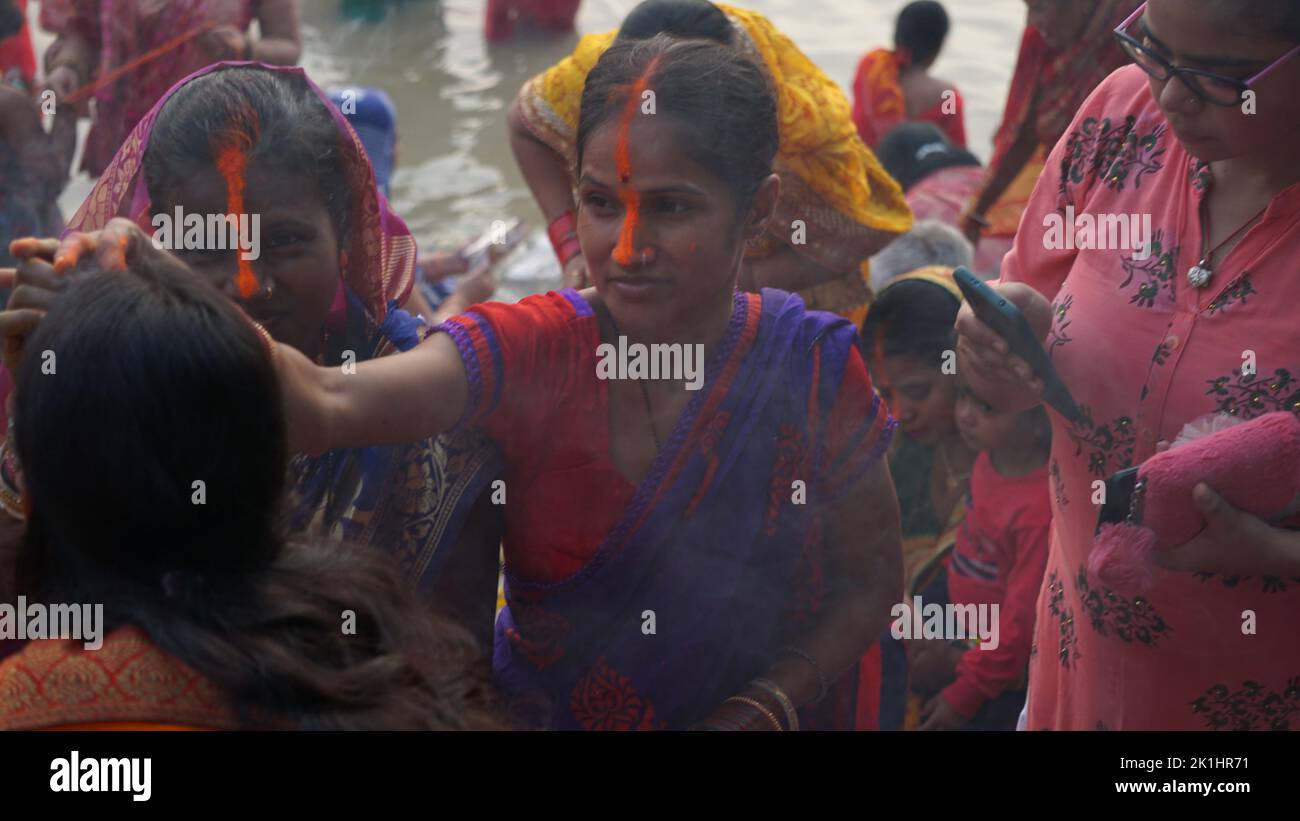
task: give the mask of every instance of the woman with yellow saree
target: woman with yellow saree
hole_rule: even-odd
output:
[[[707,39],[725,43],[766,68],[777,98],[780,142],[774,169],[782,179],[782,195],[769,231],[747,249],[740,285],[749,291],[771,286],[799,293],[811,309],[832,310],[860,324],[871,300],[866,259],[910,228],[912,218],[901,189],[858,136],[845,94],[766,18],[755,12],[699,0],[647,0],[632,10],[618,31],[585,35],[571,55],[525,83],[509,114],[512,147],[523,174],[550,226],[549,234],[565,271],[565,286],[586,286],[586,266],[574,227],[575,139],[581,97],[588,73],[616,38],[643,39],[662,33],[684,38]],[[654,107],[653,95],[643,98],[642,108]]]

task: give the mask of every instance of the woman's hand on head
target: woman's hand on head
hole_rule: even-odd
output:
[[[171,270],[178,273],[190,272],[190,268],[168,251],[157,248],[150,237],[135,222],[119,217],[109,221],[103,229],[93,232],[70,232],[60,243],[53,260],[55,271],[64,274],[91,258],[100,270],[124,270],[128,267],[145,266],[157,270]]]
[[[1041,404],[1044,385],[1023,358],[1010,353],[1008,342],[979,319],[967,303],[962,303],[956,322],[958,371],[972,392],[983,397],[1000,411],[1022,411]],[[1043,296],[1029,286],[1019,283],[1007,283],[992,286],[1002,296],[1014,303],[1025,316],[1038,339],[1046,338],[1051,323],[1051,306]]]
[[[9,252],[19,261],[15,269],[0,269],[0,286],[12,289],[6,309],[0,312],[0,336],[3,340],[3,353],[4,363],[11,373],[16,373],[25,340],[34,331],[58,294],[66,284],[63,277],[55,273],[52,262],[59,248],[59,239],[48,239],[25,238],[12,241]]]
[[[73,232],[62,239],[22,238],[11,243],[10,253],[20,262],[15,269],[0,269],[0,287],[12,287],[12,291],[6,309],[0,313],[0,336],[4,341],[5,365],[14,371],[21,356],[23,341],[33,332],[60,292],[66,287],[68,274],[92,260],[101,270],[121,270],[130,265],[149,264],[185,269],[184,264],[166,252],[156,249],[148,236],[129,220],[118,218],[109,222],[103,230],[89,233]]]
[[[1157,563],[1166,569],[1191,572],[1212,573],[1227,576],[1255,576],[1300,577],[1300,531],[1274,527],[1258,517],[1235,508],[1204,482],[1193,490],[1193,500],[1206,522],[1206,528],[1189,542],[1157,554]]]

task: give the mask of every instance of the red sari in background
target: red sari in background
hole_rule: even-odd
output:
[[[85,40],[94,50],[96,76],[102,76],[178,36],[213,25],[231,25],[246,33],[256,13],[257,0],[42,0],[40,26],[59,36],[46,55],[47,65],[58,60],[67,47],[65,38],[73,34]],[[99,177],[130,132],[163,94],[180,80],[213,62],[193,38],[95,92],[96,109],[94,121],[86,141],[82,170]]]
[[[1132,10],[1133,3],[1120,0],[1099,0],[1097,7],[1079,39],[1065,51],[1052,49],[1037,30],[1027,26],[1024,32],[1004,112],[1004,117],[994,137],[994,154],[988,166],[990,177],[1003,165],[1011,149],[1026,130],[1032,130],[1040,147],[998,200],[984,214],[989,224],[982,236],[1010,239],[1015,236],[1022,215],[1046,161],[1047,154],[1063,135],[1077,111],[1088,96],[1111,72],[1130,62],[1111,32]],[[1029,115],[1036,99],[1037,105],[1033,119]]]
[[[905,94],[899,83],[899,74],[908,64],[905,56],[887,49],[876,49],[865,56],[860,62],[855,73],[853,88],[854,95],[853,120],[864,143],[875,150],[890,130],[908,120]],[[964,104],[960,93],[953,89],[953,107],[951,113],[944,112],[946,101],[942,101],[911,120],[930,122],[938,126],[953,145],[960,148],[966,148],[966,136],[964,126]]]
[[[13,67],[19,69],[26,84],[30,87],[34,83],[36,66],[29,25],[24,24],[23,28],[17,33],[0,41],[0,77]],[[15,5],[25,17],[27,10],[27,0],[15,0]]]
[[[561,32],[572,32],[581,0],[488,0],[485,21],[485,35],[487,40],[494,42],[510,38],[515,33],[515,25],[520,19],[540,28]]]

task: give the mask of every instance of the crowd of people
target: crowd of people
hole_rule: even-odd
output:
[[[0,268],[6,433],[0,452],[0,601],[102,603],[106,637],[98,651],[70,638],[0,638],[0,729],[79,728],[910,730],[1289,729],[1300,726],[1300,651],[1288,629],[1300,600],[1300,504],[1264,518],[1233,506],[1208,465],[1194,465],[1196,537],[1161,553],[1148,590],[1111,586],[1091,564],[1105,481],[1205,429],[1300,409],[1300,328],[1290,315],[1289,255],[1300,247],[1300,2],[1286,0],[1025,0],[1028,19],[989,166],[969,151],[960,90],[931,73],[950,35],[949,12],[932,0],[902,6],[892,43],[861,58],[848,97],[764,14],[706,0],[643,0],[614,31],[583,35],[571,55],[524,83],[508,113],[509,141],[564,273],[564,288],[511,303],[487,302],[481,271],[458,290],[419,287],[464,263],[455,253],[421,260],[410,231],[385,197],[392,160],[378,124],[394,120],[385,97],[350,111],[302,72],[298,1],[130,3],[41,1],[40,24],[56,36],[40,74],[1,39],[0,59],[15,61],[0,95]],[[1070,418],[1045,400],[1045,374],[972,311],[953,272],[970,267],[1023,313],[1080,410]],[[157,248],[153,228],[170,214],[259,214],[262,255],[252,262],[230,247]],[[1045,226],[1063,216],[1148,215],[1152,231],[1128,244],[1051,242]],[[897,611],[922,602],[957,612],[992,612],[996,638],[900,632]],[[702,373],[609,379],[608,350],[699,350]],[[486,36],[505,40],[527,16],[543,29],[571,29],[577,3],[489,2]],[[70,172],[78,118],[93,117],[81,168],[99,179],[66,225],[53,204]],[[25,37],[24,21],[26,2],[0,1],[0,36]],[[49,89],[57,109],[44,127],[38,102]]]

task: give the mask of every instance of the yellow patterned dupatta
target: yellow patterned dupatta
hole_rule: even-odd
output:
[[[911,226],[912,216],[901,189],[858,136],[848,101],[841,89],[761,14],[718,3],[737,29],[739,50],[767,68],[777,91],[780,145],[774,169],[782,178],[782,195],[768,235],[750,256],[761,256],[779,243],[789,243],[793,221],[804,221],[807,242],[791,248],[828,269],[847,275],[801,293],[810,307],[834,310],[859,323],[871,298],[865,279],[868,257]],[[573,53],[526,83],[519,97],[522,120],[536,138],[569,159],[571,167],[576,161],[576,133],[585,78],[618,34],[614,31],[584,36]]]

